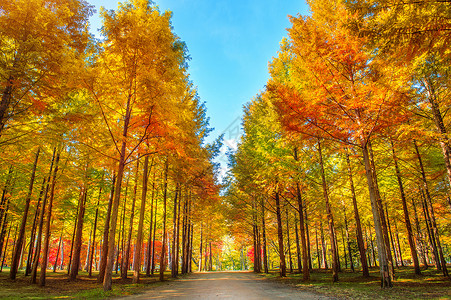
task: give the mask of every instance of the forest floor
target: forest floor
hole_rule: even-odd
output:
[[[268,274],[258,274],[270,280],[284,283],[293,286],[301,290],[315,292],[328,296],[339,297],[345,299],[392,299],[396,300],[407,299],[451,299],[451,279],[443,277],[442,273],[431,267],[427,270],[422,270],[422,275],[415,275],[412,267],[402,267],[395,270],[395,278],[392,288],[384,289],[380,288],[380,277],[379,268],[370,268],[370,278],[365,278],[358,272],[353,273],[349,269],[339,273],[339,282],[333,283],[331,271],[319,270],[315,270],[310,273],[310,282],[302,282],[302,274],[288,274],[286,278],[281,278],[278,272],[271,272]]]
[[[0,274],[0,299],[99,299],[114,298],[132,295],[129,299],[166,299],[170,298],[183,299],[237,298],[244,299],[272,299],[276,298],[301,299],[451,299],[451,280],[443,277],[435,270],[430,269],[422,272],[421,276],[414,275],[412,268],[397,269],[393,289],[381,289],[379,283],[378,269],[372,268],[370,278],[364,278],[358,273],[353,273],[348,270],[339,274],[340,279],[338,283],[331,283],[331,271],[315,270],[311,274],[311,280],[307,282],[301,282],[302,274],[290,274],[285,278],[279,278],[277,271],[272,271],[268,274],[255,274],[251,272],[219,272],[195,273],[185,276],[181,276],[176,280],[169,279],[170,273],[166,273],[167,282],[158,282],[158,276],[148,277],[142,276],[141,284],[133,284],[131,278],[122,281],[118,275],[113,278],[113,291],[104,292],[101,284],[97,283],[95,277],[89,278],[85,272],[80,272],[79,278],[75,281],[69,281],[66,270],[54,273],[49,270],[45,288],[30,284],[30,277],[25,277],[21,272],[15,282],[9,280],[9,269],[4,270]]]

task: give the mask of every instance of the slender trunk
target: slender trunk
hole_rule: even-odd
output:
[[[353,174],[349,156],[349,154],[347,151],[346,156],[348,168],[349,179],[352,197],[353,203],[354,218],[356,223],[357,244],[359,251],[362,268],[362,272],[364,277],[370,277],[369,272],[367,259],[365,255],[365,246],[363,240],[363,236],[361,223],[360,218],[355,190],[353,178]]]
[[[57,252],[57,254],[55,260],[53,271],[55,274],[56,270],[56,267],[57,269],[59,255],[62,243],[62,240],[64,228],[64,223],[61,229],[61,232],[60,236],[59,241]]]
[[[312,271],[313,269],[311,253],[310,244],[310,238],[309,223],[307,211],[307,205],[304,201],[303,203],[304,209],[304,215],[306,238],[307,246],[306,244],[307,249],[309,268],[309,270]],[[302,239],[301,240],[302,242]]]
[[[422,176],[423,186],[424,192],[425,190],[426,195],[425,199],[426,205],[430,213],[430,217],[432,227],[431,229],[433,232],[435,237],[434,241],[436,246],[436,252],[438,252],[438,257],[437,261],[439,261],[442,269],[443,275],[447,277],[449,276],[441,245],[438,228],[436,223],[434,210],[433,208],[426,177],[422,160],[416,141],[414,141],[414,144],[416,152],[420,167],[420,171]],[[451,170],[451,169],[447,169],[449,173]],[[449,174],[447,175],[450,176],[450,172]]]
[[[164,281],[164,272],[166,268],[165,262],[166,258],[165,256],[166,254],[166,233],[167,235],[166,228],[166,221],[167,199],[167,189],[168,167],[168,159],[167,157],[165,164],[164,180],[163,195],[163,223],[162,244],[162,249],[160,257],[160,268],[159,277],[160,281]]]
[[[450,186],[451,184],[451,148],[449,139],[447,131],[444,122],[437,98],[436,92],[430,79],[424,79],[423,82],[426,88],[427,93],[429,102],[431,106],[431,109],[436,127],[439,134],[439,139],[440,145],[442,149],[444,160],[447,172],[447,175]],[[444,274],[447,273],[447,271],[444,271]]]
[[[199,255],[199,266],[198,271],[201,272],[202,270],[202,253],[203,237],[203,222],[201,222],[200,237]]]
[[[99,205],[102,192],[102,185],[99,189],[99,195],[98,200],[96,206],[96,210],[93,228],[93,234],[92,247],[89,259],[88,268],[89,277],[93,276],[92,275],[92,265],[94,253],[94,251],[96,247],[96,232],[98,219]],[[103,175],[102,177],[102,183],[103,181]]]
[[[327,271],[328,268],[327,257],[327,246],[325,240],[323,227],[322,220],[320,223],[320,234],[322,250],[322,258],[324,267]]]
[[[331,247],[332,255],[332,268],[333,274],[332,281],[337,283],[338,279],[339,266],[338,257],[338,250],[336,246],[336,238],[334,222],[333,218],[332,211],[329,200],[329,194],[328,187],[326,182],[324,166],[322,154],[321,143],[318,139],[318,150],[320,162],[322,183],[323,190],[326,208],[326,212],[327,216]]]
[[[290,269],[290,273],[293,273],[292,253],[291,252],[290,234],[289,227],[289,221],[288,206],[286,209],[286,218],[287,236],[287,244],[289,257]]]
[[[177,226],[176,233],[176,243],[175,248],[176,248],[175,252],[176,254],[174,260],[175,258],[176,263],[175,267],[176,271],[176,275],[178,275],[179,266],[180,240],[179,236],[180,232],[180,212],[182,196],[182,190],[180,187],[179,192],[179,200],[177,206],[177,221],[176,228]]]
[[[380,215],[377,202],[375,189],[372,169],[369,156],[368,149],[368,144],[364,141],[362,144],[362,151],[364,160],[365,170],[369,192],[372,210],[374,225],[377,241],[379,260],[381,279],[381,287],[385,288],[392,287],[392,280],[390,274],[390,267],[387,258],[386,250],[381,224]]]
[[[385,205],[385,209],[386,219],[388,227],[389,234],[391,242],[391,248],[393,249],[395,264],[398,269],[399,267],[398,263],[399,257],[398,259],[399,253],[397,253],[394,240],[389,217],[388,212],[387,205]]]
[[[78,274],[80,266],[80,262],[81,250],[82,244],[83,222],[85,211],[85,207],[87,199],[87,195],[88,191],[85,185],[81,188],[79,200],[79,209],[77,219],[77,224],[76,228],[77,228],[75,237],[74,246],[74,251],[71,260],[70,276],[70,280],[75,280]]]
[[[111,290],[112,286],[112,273],[114,265],[114,259],[115,239],[119,206],[120,202],[121,190],[126,160],[126,156],[127,140],[129,125],[131,117],[131,103],[132,93],[130,92],[128,96],[126,107],[126,112],[124,120],[121,149],[120,154],[118,166],[117,177],[111,213],[111,220],[110,229],[108,243],[108,253],[107,264],[105,270],[105,274],[103,284],[104,291]]]
[[[321,269],[321,255],[319,249],[318,235],[318,231],[319,230],[315,229],[316,245],[316,249],[317,259],[318,269]]]
[[[106,267],[108,255],[109,235],[109,230],[111,213],[113,201],[115,190],[116,177],[116,173],[113,173],[111,190],[110,195],[107,211],[105,218],[104,230],[103,235],[103,241],[101,251],[100,263],[99,270],[99,274],[97,280],[98,284],[104,281]]]
[[[132,205],[129,222],[129,229],[128,233],[126,249],[125,254],[122,259],[121,272],[121,278],[126,279],[128,275],[127,273],[129,269],[130,261],[131,239],[132,237],[133,225],[135,210],[135,206],[137,190],[138,181],[139,173],[139,156],[137,159],[137,163],[135,173],[135,180],[134,184],[132,201]]]
[[[380,218],[380,222],[382,230],[382,235],[385,245],[386,255],[389,266],[389,274],[393,282],[395,272],[394,270],[393,259],[391,249],[387,223],[383,207],[382,200],[379,189],[377,175],[371,141],[368,141],[367,145],[369,156],[373,181],[374,190],[376,197],[376,202],[379,213]]]
[[[283,235],[282,224],[280,207],[279,192],[279,188],[277,185],[275,193],[276,207],[277,224],[278,242],[279,249],[280,269],[280,276],[282,277],[286,277],[286,271],[285,258],[283,242]]]
[[[35,212],[31,231],[29,251],[28,252],[26,269],[25,272],[25,276],[28,276],[31,272],[32,263],[33,257],[33,253],[35,248],[36,240],[36,229],[38,217],[40,214],[40,206],[41,202],[44,192],[47,178],[44,176],[41,186],[40,192]]]
[[[173,222],[172,243],[172,252],[171,257],[172,255],[171,268],[171,277],[176,279],[178,271],[177,268],[176,254],[176,250],[177,220],[177,199],[179,192],[179,185],[177,182],[176,187],[176,189],[174,198],[173,217]]]
[[[118,234],[116,263],[115,267],[115,271],[116,275],[118,273],[119,265],[119,258],[121,254],[121,277],[124,271],[126,272],[129,270],[123,270],[122,266],[124,262],[124,250],[125,228],[125,220],[126,208],[128,192],[129,182],[130,176],[128,176],[127,179],[124,196],[124,203],[122,209],[122,215],[120,223],[119,233]]]
[[[414,268],[415,274],[419,275],[421,274],[418,257],[417,253],[414,239],[412,229],[410,218],[407,206],[407,201],[405,195],[404,189],[397,157],[395,151],[393,141],[391,141],[392,152],[394,161],[396,174],[400,191],[401,198],[403,209],[404,219],[407,231],[409,245],[412,259],[414,264]],[[402,264],[402,259],[401,262]]]
[[[300,246],[298,225],[297,227],[298,222],[297,217],[295,212],[295,218],[294,223],[296,243],[296,254],[298,269],[298,273],[301,273],[302,271],[302,264]]]
[[[351,245],[349,237],[349,232],[347,218],[346,211],[344,208],[344,219],[346,235],[346,241],[348,249],[349,258],[350,262],[350,265],[352,272],[355,272],[354,265],[351,248]],[[366,258],[365,253],[363,248],[363,255],[365,263],[366,264]],[[366,275],[364,273],[364,277],[368,277],[369,275],[370,274]],[[367,272],[368,272],[368,266],[366,265]],[[363,238],[362,241],[362,245],[364,248],[363,242]],[[361,232],[361,227],[360,229],[360,234]]]
[[[146,276],[148,277],[150,276],[151,262],[151,257],[152,253],[151,252],[152,246],[153,218],[154,213],[155,183],[155,178],[156,172],[154,169],[154,174],[152,184],[151,206],[150,217],[150,222],[148,240],[147,254],[146,269]],[[155,213],[156,215],[156,210]]]
[[[35,175],[40,151],[40,147],[39,146],[36,153],[34,162],[28,191],[27,196],[25,202],[25,206],[24,211],[22,215],[22,220],[20,228],[18,237],[16,243],[17,245],[16,250],[14,253],[10,271],[10,279],[15,280],[18,268],[20,255],[25,234],[25,231],[28,213],[35,179]],[[1,248],[0,251],[1,253]]]
[[[44,222],[44,216],[47,203],[47,197],[50,184],[51,175],[53,170],[53,166],[55,158],[56,152],[56,146],[53,151],[52,159],[48,176],[47,177],[47,182],[45,190],[43,197],[43,201],[42,208],[40,212],[39,222],[37,236],[37,242],[36,246],[33,260],[33,264],[31,276],[31,283],[37,283],[37,271],[39,262],[39,258],[41,250],[42,233]]]
[[[412,198],[412,204],[414,212],[414,217],[416,229],[416,233],[415,238],[417,242],[419,253],[420,251],[420,256],[424,265],[425,269],[428,269],[428,263],[427,261],[425,247],[423,237],[422,239],[423,234],[420,228],[420,224],[419,222],[417,210],[415,202],[415,198]]]
[[[152,247],[151,266],[151,272],[152,276],[154,274],[155,264],[155,249],[156,231],[157,220],[158,204],[158,198],[156,198],[155,202],[155,212],[153,230],[153,234],[152,241],[153,239]]]
[[[53,173],[51,189],[47,215],[45,236],[43,252],[43,256],[41,265],[41,269],[39,285],[41,286],[45,286],[46,278],[46,273],[48,261],[49,246],[50,238],[50,231],[52,212],[56,179],[58,168],[58,164],[60,157],[59,152],[56,157],[54,173]]]
[[[399,236],[399,232],[397,227],[397,223],[395,219],[394,221],[395,233],[398,249],[399,256],[401,265],[402,266],[404,267],[404,262],[402,258],[402,254],[400,242]],[[416,253],[416,250],[415,251]]]
[[[266,231],[265,210],[264,203],[264,199],[262,196],[260,206],[261,206],[262,220],[262,229],[263,249],[263,259],[264,271],[265,273],[269,273],[267,251]]]
[[[147,194],[148,184],[148,168],[149,156],[146,156],[144,161],[143,174],[142,192],[140,209],[140,213],[139,222],[136,240],[135,256],[134,272],[133,279],[133,283],[138,283],[140,278],[141,260],[141,255],[143,236],[144,219]]]
[[[6,258],[8,244],[11,230],[12,224],[10,224],[8,231],[7,237],[6,240],[5,248],[2,256],[1,253],[2,252],[0,249],[0,257],[2,257],[1,262],[0,272],[2,272],[3,268]],[[5,219],[4,224],[6,224],[6,216],[5,214]]]

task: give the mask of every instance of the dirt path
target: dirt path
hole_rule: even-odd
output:
[[[123,298],[128,300],[137,299],[278,299],[282,298],[287,299],[306,299],[310,300],[317,299],[330,299],[330,298],[299,290],[288,285],[274,282],[268,280],[249,272],[216,272],[214,273],[195,273],[177,280],[152,288],[141,294]]]

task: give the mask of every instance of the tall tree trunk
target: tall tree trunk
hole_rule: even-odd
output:
[[[419,275],[421,274],[418,257],[414,240],[411,223],[407,205],[407,201],[405,195],[404,189],[397,157],[395,151],[393,141],[391,141],[391,145],[396,174],[401,197],[402,207],[403,205],[404,222],[406,226],[407,231],[408,239],[411,255],[414,265],[414,270],[415,274]],[[402,258],[401,261],[402,263]]]
[[[337,282],[338,280],[339,265],[338,258],[338,250],[336,246],[336,238],[334,222],[333,218],[332,211],[329,200],[329,193],[325,175],[324,165],[323,160],[322,153],[321,142],[318,138],[318,150],[320,162],[320,166],[323,190],[326,208],[326,213],[327,215],[330,240],[332,255],[332,263],[333,279],[332,277],[333,282]]]
[[[10,166],[6,181],[2,192],[2,195],[0,203],[0,255],[2,252],[3,246],[7,228],[6,225],[6,216],[8,211],[9,203],[9,196],[8,196],[12,178],[12,173],[13,171],[12,166]]]
[[[416,229],[416,233],[415,238],[416,239],[421,258],[425,269],[428,269],[428,263],[426,258],[424,241],[422,237],[424,235],[423,234],[420,228],[420,224],[419,222],[417,210],[414,197],[412,197],[412,204],[414,212],[414,217]]]
[[[281,216],[280,205],[279,192],[279,188],[280,187],[276,186],[275,195],[276,206],[277,226],[278,239],[280,266],[280,276],[282,277],[286,277],[286,271],[285,258],[283,242],[283,233]]]
[[[56,150],[56,146],[53,151],[52,159],[49,172],[47,179],[47,182],[43,198],[42,208],[40,212],[39,222],[37,236],[37,242],[33,260],[33,264],[31,276],[31,283],[37,283],[37,271],[41,249],[42,233],[44,222],[44,216],[47,203],[47,199],[50,183],[51,176],[53,169],[53,165],[55,160]]]
[[[402,266],[404,267],[404,262],[402,258],[402,254],[400,242],[399,237],[399,231],[398,231],[396,219],[394,221],[395,233],[398,249],[399,256],[401,265]]]
[[[327,246],[325,240],[323,226],[322,220],[321,219],[320,226],[320,234],[322,250],[322,255],[323,265],[326,270],[328,269],[327,254]]]
[[[391,242],[391,248],[393,249],[395,265],[396,265],[396,268],[399,268],[398,261],[398,254],[396,250],[395,243],[393,236],[393,233],[391,229],[390,219],[389,218],[387,205],[385,205],[385,209],[386,219],[388,227],[388,230]]]
[[[133,279],[133,283],[138,283],[140,278],[141,258],[143,235],[144,220],[146,200],[147,196],[148,184],[148,166],[149,156],[146,156],[144,162],[143,173],[142,194],[141,198],[140,215],[138,228],[136,240],[135,256],[134,272]]]
[[[70,273],[70,280],[75,280],[78,274],[78,271],[80,267],[82,240],[83,227],[86,201],[87,201],[87,196],[88,190],[85,183],[81,189],[80,193],[79,202],[79,209],[77,219],[77,224],[76,228],[77,228],[75,237],[74,246],[74,252],[71,259],[72,260],[71,264]]]
[[[30,237],[29,249],[27,257],[27,263],[25,272],[25,276],[28,276],[31,272],[32,263],[33,257],[33,253],[35,248],[36,240],[36,233],[37,221],[40,214],[40,206],[41,202],[44,192],[47,178],[44,176],[41,186],[41,187],[37,204],[36,203],[36,208],[33,221]]]
[[[349,236],[348,222],[347,221],[346,208],[344,208],[344,219],[346,235],[346,242],[348,250],[350,265],[352,272],[355,272],[353,258]],[[368,272],[368,268],[366,260],[365,252],[363,252],[363,256],[366,266],[367,272]],[[370,274],[365,275],[365,273],[364,273],[363,277],[368,277],[369,275]],[[363,239],[360,241],[362,242],[362,246],[364,247],[363,243]],[[361,227],[360,229],[360,234],[361,232]]]
[[[448,135],[443,119],[442,115],[437,98],[436,92],[432,82],[430,79],[424,79],[423,82],[425,86],[427,93],[428,99],[431,106],[431,109],[436,127],[439,134],[439,140],[442,150],[448,178],[449,183],[451,186],[451,148],[449,139]]]
[[[152,276],[154,274],[155,264],[155,249],[156,231],[157,220],[158,204],[158,196],[155,200],[155,212],[153,228],[153,235],[152,239],[153,241],[152,246],[151,265],[151,272]]]
[[[102,283],[104,281],[107,261],[108,255],[109,236],[109,232],[110,220],[115,189],[116,181],[116,173],[113,173],[111,190],[110,195],[107,211],[105,218],[104,230],[103,235],[103,242],[101,250],[101,255],[99,269],[99,274],[97,280],[98,283]]]
[[[302,263],[300,245],[299,237],[299,233],[298,226],[297,227],[298,222],[297,217],[295,212],[295,218],[294,223],[296,243],[296,254],[298,269],[298,273],[301,273],[302,271]]]
[[[28,191],[27,196],[25,202],[25,206],[24,211],[22,215],[22,220],[20,228],[18,237],[16,243],[17,247],[14,253],[10,271],[10,279],[15,280],[18,268],[20,255],[25,234],[25,231],[28,213],[35,179],[35,175],[40,151],[40,147],[38,147],[35,157]],[[1,254],[1,248],[0,251]]]
[[[291,248],[290,235],[289,226],[289,222],[288,205],[286,208],[286,218],[287,236],[287,243],[289,259],[290,267],[290,273],[293,273],[293,268],[292,257]]]
[[[57,269],[59,255],[62,243],[63,234],[64,228],[64,222],[63,225],[61,229],[61,233],[60,235],[58,247],[56,256],[54,265],[53,270],[54,274],[56,271],[56,267]]]
[[[168,159],[167,157],[165,164],[164,178],[163,199],[163,223],[162,244],[162,249],[160,257],[160,268],[159,277],[160,281],[164,281],[164,272],[166,268],[165,259],[166,261],[166,234],[167,236],[166,227],[166,222],[167,200],[167,189],[168,167]]]
[[[115,239],[119,206],[120,202],[120,198],[122,183],[124,172],[126,160],[126,154],[127,140],[129,125],[131,117],[131,103],[132,93],[129,93],[126,106],[126,114],[124,120],[122,139],[122,142],[118,166],[117,177],[111,213],[111,220],[109,236],[108,243],[108,255],[107,262],[103,284],[104,291],[111,290],[112,286],[112,273],[114,265],[114,259]]]
[[[0,249],[1,264],[0,268],[0,272],[2,272],[4,264],[6,260],[7,249],[10,235],[12,224],[10,224],[8,231],[8,235],[7,233],[5,248],[3,252],[3,256],[2,254],[1,256],[2,252]],[[7,214],[5,214],[5,218],[4,224],[6,224],[7,218],[6,220]]]
[[[262,218],[262,230],[263,250],[263,263],[264,271],[265,273],[269,273],[267,249],[266,232],[266,228],[265,213],[264,198],[262,197],[260,202]]]
[[[148,240],[147,254],[146,267],[146,276],[149,277],[151,272],[151,258],[152,252],[151,254],[152,245],[153,219],[154,211],[155,191],[155,182],[156,170],[154,170],[153,175],[154,173],[152,184],[151,204],[150,217],[150,222]],[[156,210],[155,213],[156,215]]]
[[[376,201],[379,212],[381,226],[384,240],[387,259],[389,266],[389,270],[391,279],[393,282],[395,272],[394,269],[392,252],[391,251],[390,241],[388,231],[387,220],[386,222],[385,215],[382,200],[379,189],[378,182],[377,173],[375,165],[375,161],[373,153],[371,141],[368,141],[368,150],[370,161],[371,169],[373,180],[374,189],[376,197]]]
[[[121,266],[123,265],[124,261],[124,251],[125,229],[125,219],[128,191],[130,175],[129,177],[128,175],[125,189],[123,205],[122,210],[122,216],[120,220],[120,226],[118,234],[116,258],[115,273],[118,274],[119,265],[119,261],[120,255],[122,255],[121,260]],[[123,273],[122,267],[121,268],[121,277]]]
[[[347,151],[346,157],[348,168],[349,179],[352,197],[353,203],[354,218],[356,223],[356,227],[357,243],[359,251],[362,268],[362,273],[364,277],[370,277],[369,272],[367,259],[365,255],[365,246],[363,240],[363,236],[362,229],[358,207],[355,190],[353,178],[353,174],[349,156],[349,154]]]
[[[131,238],[132,238],[133,225],[135,210],[136,197],[139,174],[139,162],[140,160],[138,155],[137,162],[135,173],[135,180],[134,184],[132,201],[132,205],[129,222],[129,229],[128,233],[126,249],[124,257],[122,258],[121,273],[121,278],[126,279],[128,275],[127,273],[129,269],[130,261]]]
[[[52,212],[56,179],[58,168],[58,164],[60,157],[59,152],[56,157],[54,173],[53,173],[51,189],[47,215],[46,226],[45,240],[44,241],[43,256],[41,265],[41,269],[39,285],[41,286],[45,286],[46,278],[46,273],[48,261],[49,248],[50,236],[50,231]]]
[[[434,234],[435,238],[434,242],[435,242],[437,250],[439,256],[437,261],[439,261],[442,269],[443,275],[447,277],[449,276],[441,245],[438,228],[436,223],[434,210],[432,204],[431,196],[430,195],[426,177],[422,160],[416,141],[414,141],[414,144],[416,152],[420,167],[420,171],[422,176],[423,186],[424,192],[425,190],[426,195],[425,199],[426,205],[430,213],[430,218],[432,225],[432,230]],[[450,172],[450,169],[447,171]],[[450,176],[450,174],[447,175]]]
[[[176,183],[176,189],[174,198],[173,217],[173,222],[172,243],[172,255],[171,253],[172,258],[171,265],[171,277],[176,279],[178,271],[177,269],[176,252],[176,242],[177,236],[176,238],[177,232],[177,199],[179,191],[179,185],[180,184]]]
[[[202,254],[203,236],[203,222],[201,222],[200,237],[199,255],[199,264],[198,271],[201,272],[202,272]]]
[[[392,280],[390,274],[390,268],[389,263],[387,258],[387,254],[382,229],[380,215],[378,207],[374,183],[372,166],[371,165],[368,150],[368,145],[366,141],[362,141],[362,150],[365,168],[365,170],[369,192],[372,210],[375,232],[376,230],[376,235],[378,250],[380,268],[381,280],[381,287],[386,288],[392,287]]]
[[[94,251],[96,247],[96,232],[97,228],[98,216],[100,200],[102,192],[102,186],[100,186],[99,191],[99,195],[98,200],[96,206],[96,210],[93,228],[93,236],[91,252],[89,256],[88,271],[89,277],[93,276],[92,275],[92,264],[94,255]],[[102,174],[102,183],[104,178]]]

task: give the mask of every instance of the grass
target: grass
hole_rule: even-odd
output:
[[[163,283],[158,281],[158,274],[155,274],[151,277],[146,277],[142,273],[140,284],[133,284],[131,278],[133,273],[129,272],[129,279],[121,279],[119,274],[117,275],[113,271],[113,286],[111,291],[104,292],[101,283],[97,283],[96,279],[97,273],[93,273],[93,277],[90,278],[86,272],[80,272],[76,281],[70,281],[66,271],[58,271],[54,273],[51,271],[47,271],[46,282],[46,287],[40,287],[36,284],[30,284],[30,276],[25,277],[21,271],[15,281],[9,280],[9,269],[4,269],[0,276],[0,299],[61,299],[104,299],[113,297],[131,295],[139,293],[147,289],[151,286],[156,286]],[[170,272],[164,277],[170,280]]]
[[[451,280],[443,276],[433,268],[423,271],[421,276],[414,275],[412,267],[397,269],[392,289],[380,289],[379,270],[375,268],[371,269],[369,278],[363,278],[359,272],[353,273],[348,270],[339,273],[340,280],[336,283],[331,283],[331,271],[315,270],[311,273],[311,281],[302,283],[302,274],[290,274],[285,278],[280,278],[277,271],[272,271],[268,274],[259,274],[258,276],[274,281],[295,286],[299,289],[337,298],[354,299],[451,299]],[[45,288],[30,284],[30,277],[19,273],[16,281],[10,281],[9,276],[9,269],[4,269],[0,276],[0,299],[103,299],[136,294],[152,287],[165,284],[158,281],[158,274],[151,277],[141,276],[141,284],[132,284],[132,275],[129,271],[129,279],[124,280],[114,273],[112,291],[103,292],[102,284],[96,282],[96,272],[93,277],[89,278],[86,272],[81,272],[77,280],[69,281],[66,271],[60,271],[56,273],[48,271]],[[170,273],[167,272],[165,278],[170,279]]]
[[[335,297],[339,297],[347,299],[430,299],[451,299],[451,280],[442,276],[441,273],[431,268],[422,271],[422,275],[420,276],[414,274],[413,268],[407,267],[395,270],[395,279],[393,283],[393,288],[383,289],[380,286],[379,268],[371,268],[369,279],[362,277],[360,272],[353,273],[349,270],[339,273],[339,282],[333,283],[331,280],[332,276],[331,271],[319,270],[314,270],[311,274],[311,280],[308,282],[302,282],[302,274],[290,274],[285,278],[281,278],[277,272],[272,272],[260,275],[272,280],[296,286],[296,288],[321,294]]]

